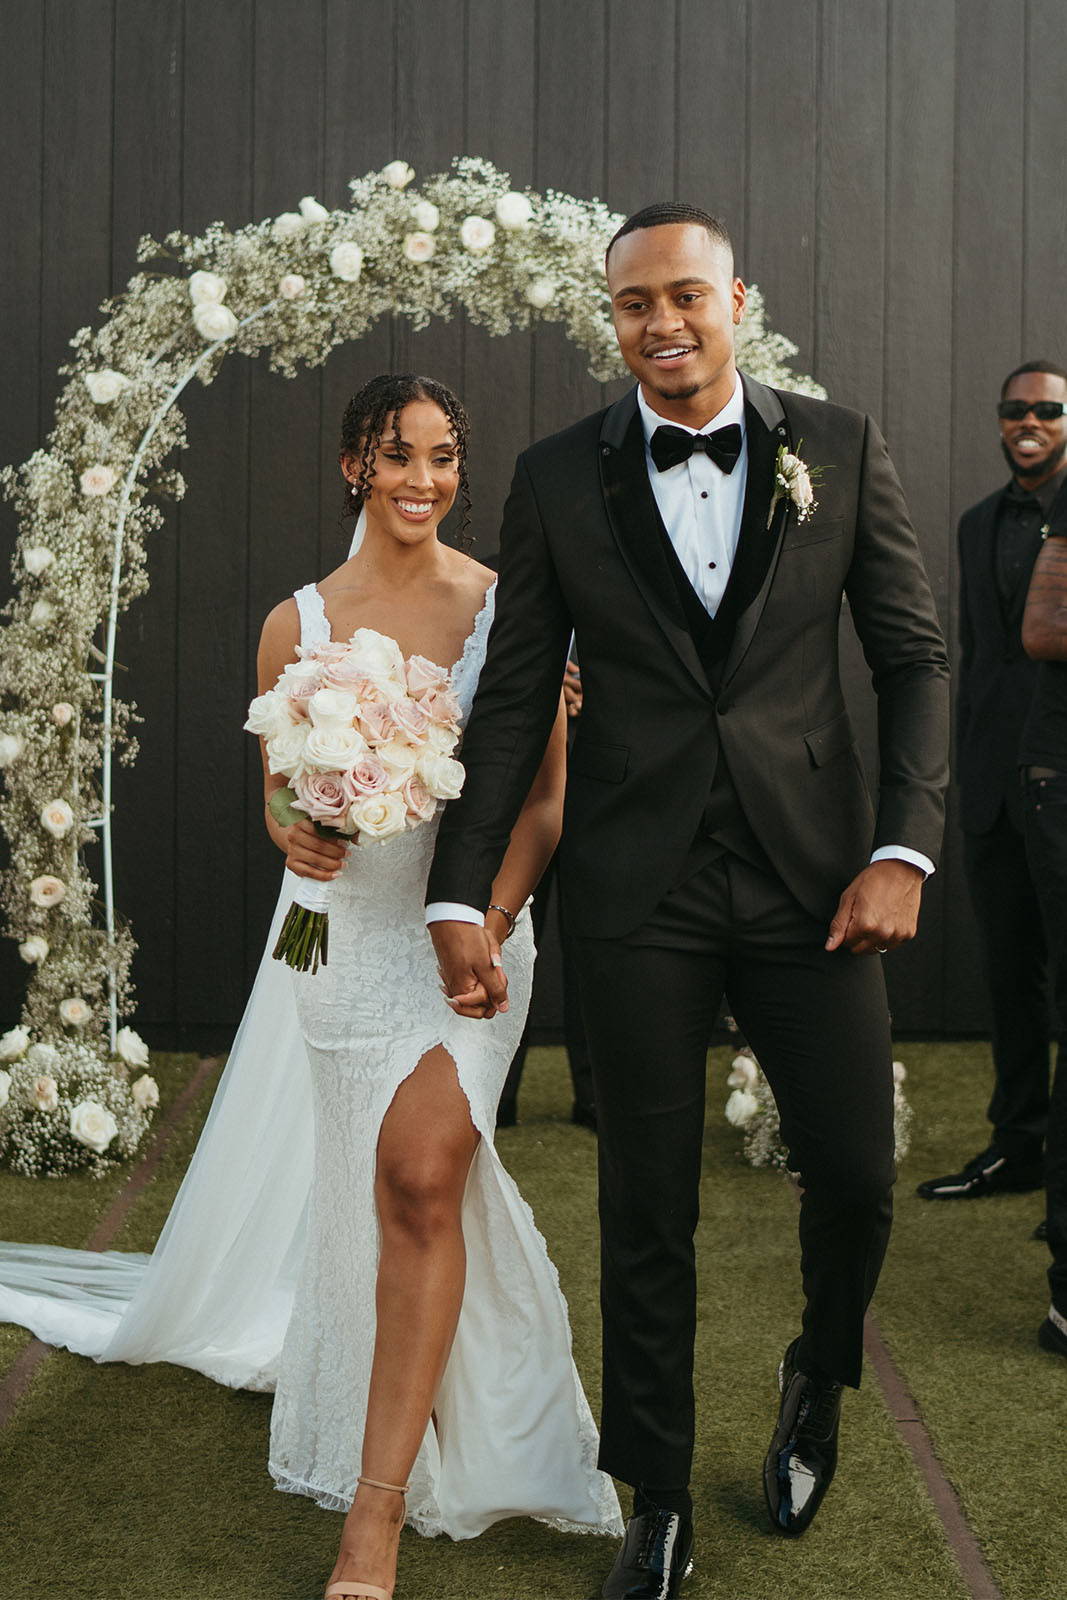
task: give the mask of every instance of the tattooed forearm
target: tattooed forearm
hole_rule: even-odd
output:
[[[1022,630],[1023,646],[1029,656],[1039,660],[1067,660],[1067,536],[1048,535],[1035,565],[1027,597]]]

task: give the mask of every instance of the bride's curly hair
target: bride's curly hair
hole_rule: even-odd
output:
[[[349,401],[342,419],[340,453],[356,457],[360,463],[357,482],[347,486],[342,514],[358,514],[375,473],[374,461],[386,428],[412,401],[427,400],[439,406],[449,421],[457,451],[462,511],[462,517],[456,540],[458,547],[468,553],[474,541],[468,532],[472,507],[467,466],[470,419],[458,397],[446,386],[433,379],[412,374],[382,374],[370,380]]]

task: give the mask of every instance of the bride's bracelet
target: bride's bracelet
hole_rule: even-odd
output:
[[[516,917],[504,906],[497,904],[490,904],[487,909],[489,911],[495,911],[501,914],[507,920],[508,928],[505,938],[509,938],[514,931],[516,923]]]

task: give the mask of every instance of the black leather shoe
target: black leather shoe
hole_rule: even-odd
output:
[[[797,1370],[794,1364],[798,1340],[794,1340],[787,1350],[780,1369],[779,1380],[782,1393],[778,1422],[764,1464],[764,1490],[771,1521],[776,1530],[791,1536],[799,1536],[811,1524],[836,1470],[842,1387],[838,1382],[815,1380]]]
[[[498,1128],[507,1128],[516,1126],[518,1121],[517,1114],[517,1103],[513,1100],[508,1101],[501,1101],[498,1106],[494,1125]]]
[[[576,1101],[573,1105],[570,1119],[572,1124],[584,1127],[594,1132],[597,1132],[597,1117],[595,1107],[582,1104]]]
[[[1039,1345],[1045,1350],[1067,1358],[1067,1334],[1049,1317],[1039,1327],[1037,1337]]]
[[[920,1198],[943,1200],[974,1198],[1000,1193],[1027,1192],[1041,1188],[1044,1180],[1041,1165],[1023,1166],[1009,1163],[994,1145],[970,1160],[961,1172],[925,1181],[917,1186],[916,1193]]]
[[[693,1534],[692,1519],[669,1511],[659,1510],[632,1516],[628,1521],[623,1545],[601,1592],[602,1600],[672,1600],[681,1593],[681,1585],[692,1569]]]
[[[1047,1224],[1047,1219],[1044,1219],[1038,1223],[1031,1234],[1031,1238],[1036,1241],[1043,1242],[1047,1242],[1048,1237]]]

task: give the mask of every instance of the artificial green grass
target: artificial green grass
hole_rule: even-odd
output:
[[[342,1518],[273,1490],[264,1468],[271,1398],[224,1389],[174,1366],[100,1366],[60,1352],[48,1359],[0,1440],[0,1477],[5,1485],[0,1582],[4,1600],[68,1591],[86,1600],[316,1600],[332,1564]],[[710,1096],[701,1248],[701,1322],[697,1369],[700,1438],[694,1481],[699,1523],[697,1570],[684,1591],[691,1600],[955,1600],[966,1593],[913,1468],[870,1381],[847,1405],[841,1474],[816,1525],[802,1542],[785,1542],[766,1532],[758,1472],[777,1405],[773,1372],[798,1310],[795,1200],[779,1177],[750,1170],[739,1157],[737,1136],[720,1118],[726,1057],[719,1051]],[[561,1051],[531,1051],[518,1128],[502,1133],[499,1145],[547,1236],[571,1307],[576,1357],[595,1402],[599,1342],[593,1137],[564,1120],[569,1102]],[[582,1600],[597,1593],[614,1551],[607,1539],[559,1535],[530,1522],[512,1521],[462,1545],[404,1535],[398,1600]],[[17,1236],[81,1242],[114,1190],[106,1184],[24,1186]],[[150,1249],[176,1190],[207,1104],[206,1092],[116,1241],[121,1248]]]
[[[1067,1593],[1064,1442],[1067,1435],[1067,1362],[1038,1348],[1035,1333],[1048,1308],[1047,1247],[1029,1237],[1044,1208],[1041,1193],[949,1202],[924,1202],[913,1194],[917,1181],[956,1170],[988,1142],[989,1128],[983,1116],[992,1080],[987,1044],[901,1045],[898,1053],[909,1069],[908,1092],[917,1112],[913,1148],[898,1181],[894,1238],[875,1308],[896,1363],[904,1370],[946,1473],[956,1486],[1006,1600],[1062,1600]]]

